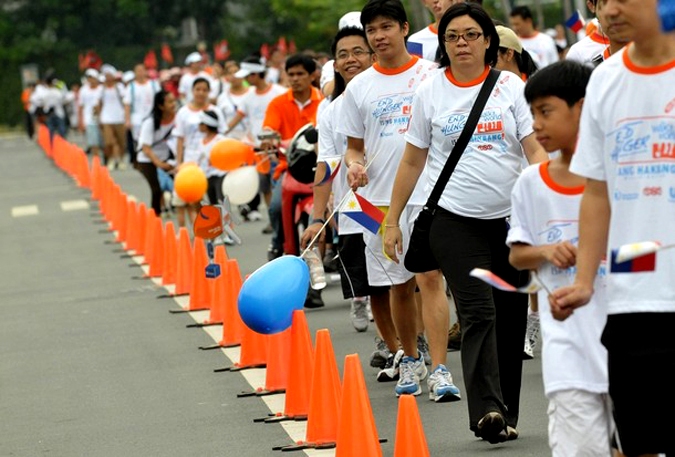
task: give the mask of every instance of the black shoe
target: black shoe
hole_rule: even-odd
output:
[[[507,440],[507,434],[505,428],[506,426],[504,418],[501,413],[492,411],[488,413],[479,421],[475,432],[476,436],[481,438],[491,444],[497,444]]]
[[[304,304],[304,308],[313,309],[318,308],[326,306],[325,305],[322,299],[320,290],[315,290],[310,288]]]
[[[274,231],[273,227],[271,225],[267,225],[262,231],[263,234],[272,234]]]
[[[282,256],[283,254],[282,250],[277,248],[274,248],[270,246],[268,249],[267,253],[267,257],[268,261],[271,261]]]
[[[251,211],[248,205],[244,204],[246,205],[240,205],[239,207],[239,211],[243,221],[248,222],[249,220],[248,216]]]
[[[450,329],[448,334],[447,349],[450,351],[456,351],[461,349],[461,331],[459,323],[455,323]]]

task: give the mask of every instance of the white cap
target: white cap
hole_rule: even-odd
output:
[[[101,68],[101,73],[104,75],[110,75],[115,76],[117,75],[117,71],[114,66],[113,66],[109,64],[103,64]]]
[[[125,71],[122,76],[122,80],[125,84],[129,83],[135,79],[135,74],[134,72],[129,70],[130,71]]]
[[[341,17],[338,24],[338,29],[342,29],[346,27],[354,27],[362,29],[363,28],[360,19],[361,12],[357,11],[353,11],[348,13],[347,13]]]
[[[96,69],[92,68],[90,68],[85,71],[85,76],[88,77],[97,78],[97,80],[99,76],[99,72]]]
[[[202,55],[198,52],[192,52],[186,57],[185,62],[185,66],[190,65],[194,63],[198,63],[202,61]]]
[[[254,73],[262,73],[266,71],[265,65],[257,63],[242,62],[240,66],[240,70],[239,70],[233,75],[237,78],[244,78]]]
[[[212,116],[206,113],[208,112],[202,110],[199,114],[199,122],[213,128],[218,128],[219,126],[217,115]]]

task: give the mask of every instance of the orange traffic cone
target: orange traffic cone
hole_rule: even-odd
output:
[[[232,347],[239,346],[242,342],[245,325],[241,318],[238,309],[238,296],[243,283],[237,259],[228,259],[227,264],[228,280],[224,305],[223,324],[223,332],[221,341],[214,347]]]
[[[181,227],[179,230],[178,241],[178,249],[175,290],[172,296],[185,295],[189,294],[192,282],[192,274],[193,250],[189,239],[189,235],[186,227]]]
[[[92,200],[100,200],[101,193],[100,182],[100,159],[97,155],[92,158],[90,166],[90,179],[92,192],[91,196]]]
[[[267,418],[254,420],[254,422],[265,422],[269,423],[287,420],[307,420],[309,408],[309,401],[314,361],[314,356],[311,339],[305,315],[303,310],[294,310],[291,327],[291,351],[289,364],[292,369],[289,374],[288,383],[286,390],[285,404],[283,414],[277,414]]]
[[[368,395],[361,365],[358,354],[352,354],[345,357],[342,397],[338,425],[335,457],[382,457],[382,450],[379,442],[374,418]]]
[[[340,408],[341,384],[329,331],[325,328],[317,331],[315,348],[314,363],[310,394],[308,418],[305,441],[293,445],[272,449],[285,451],[300,450],[309,448],[320,449],[330,449],[336,446],[338,423],[338,416]]]
[[[137,204],[137,231],[138,229],[137,247],[135,250],[135,255],[140,256],[144,256],[145,252],[147,218],[148,214],[147,208],[144,203]]]
[[[224,245],[219,245],[215,247],[214,263],[220,266],[221,274],[217,277],[209,281],[211,286],[211,299],[210,313],[208,319],[204,321],[204,325],[211,325],[220,324],[224,323],[225,305],[228,284],[227,286],[229,272],[227,269],[227,255]]]
[[[127,237],[125,246],[125,250],[136,253],[139,241],[138,218],[138,209],[137,204],[133,201],[128,199],[127,203],[126,232]]]
[[[155,243],[154,242],[155,232],[154,227],[155,223],[155,219],[158,219],[153,209],[145,207],[145,212],[146,213],[145,220],[145,233],[143,251],[144,260],[143,264],[148,266],[152,264],[153,260]]]
[[[256,332],[245,326],[244,335],[241,344],[240,360],[229,367],[215,369],[214,372],[237,371],[253,368],[262,368],[266,367],[267,359],[269,336]]]
[[[165,234],[164,245],[164,254],[162,272],[162,285],[175,284],[176,280],[176,275],[178,244],[173,222],[171,221],[166,223],[164,230]]]
[[[115,241],[123,244],[127,242],[127,233],[128,200],[126,194],[121,193],[118,197],[117,209],[117,233]]]
[[[193,311],[206,310],[210,309],[211,295],[210,286],[206,277],[206,267],[208,263],[204,241],[200,237],[195,237],[193,247],[191,286],[189,294],[189,300],[188,307],[181,311]]]
[[[265,383],[264,387],[260,387],[253,391],[243,392],[237,395],[238,397],[259,396],[264,396],[281,393],[286,391],[288,381],[291,339],[291,329],[289,328],[281,332],[274,334],[268,336],[269,343],[268,345],[267,364],[265,376]]]
[[[156,216],[153,219],[153,234],[152,241],[153,245],[152,252],[153,253],[151,262],[149,264],[148,277],[161,277],[164,258],[164,243],[165,237],[163,225],[161,219]]]
[[[396,434],[394,452],[394,457],[430,457],[430,454],[427,443],[415,398],[413,395],[402,395],[399,399],[399,406],[397,418]]]

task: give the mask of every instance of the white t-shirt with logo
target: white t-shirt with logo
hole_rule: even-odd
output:
[[[603,261],[595,283],[595,293],[592,302],[576,311],[565,322],[554,319],[549,306],[539,306],[542,340],[542,371],[546,396],[558,391],[578,389],[594,393],[608,393],[607,353],[600,340],[607,319],[605,294],[606,266]],[[514,186],[512,197],[511,227],[507,237],[507,244],[522,243],[532,246],[543,246],[567,241],[577,246],[579,234],[578,218],[583,187],[573,188],[561,186],[552,179],[548,171],[549,161],[526,168]],[[576,268],[559,269],[547,261],[539,267],[536,273],[550,291],[573,284]],[[547,303],[548,293],[542,289],[538,294],[540,303]]]
[[[336,126],[342,119],[340,111],[341,106],[344,99],[344,93],[334,101],[329,103],[324,99],[321,104],[325,106],[318,117],[318,128],[319,136],[317,161],[323,161],[337,156],[344,157],[347,146],[347,140],[346,136],[336,130]],[[346,166],[341,158],[340,168],[332,182],[332,189],[334,204],[337,205],[343,198],[349,189],[346,176]],[[358,234],[363,233],[363,226],[354,221],[353,219],[338,212],[338,231],[339,235]],[[331,185],[327,183],[322,185]]]
[[[171,157],[173,149],[172,144],[176,142],[171,133],[175,125],[175,120],[166,124],[160,124],[159,129],[155,130],[154,120],[151,116],[143,121],[140,130],[138,142],[139,148],[137,155],[137,161],[140,163],[151,163],[150,158],[144,153],[142,148],[146,145],[150,147],[155,155],[160,161],[165,162]]]
[[[180,108],[176,114],[175,125],[172,136],[184,138],[183,162],[191,162],[200,163],[200,147],[201,141],[204,137],[203,133],[199,131],[200,117],[201,110],[194,110],[188,105]],[[214,111],[217,115],[219,119],[219,131],[224,131],[225,125],[222,115],[215,105],[210,105],[205,109],[208,111]]]
[[[529,53],[539,69],[556,62],[559,61],[559,56],[555,42],[555,40],[546,34],[538,32],[535,32],[535,34],[529,37],[519,37],[523,46]]]
[[[125,115],[123,103],[123,99],[125,92],[125,87],[120,83],[116,83],[114,86],[110,87],[102,85],[101,96],[100,100],[102,104],[100,114],[100,124],[124,124],[125,120]]]
[[[675,61],[655,68],[638,67],[630,60],[629,51],[633,45],[628,45],[594,70],[587,88],[580,126],[580,138],[569,170],[584,177],[606,182],[611,209],[607,254],[625,244],[646,241],[659,241],[665,244],[674,243],[675,211],[675,83]],[[653,272],[609,273],[607,289],[608,314],[647,312],[675,312],[675,251],[660,251],[656,256],[656,268]]]
[[[226,123],[228,123],[234,118],[246,95],[254,89],[249,88],[241,94],[235,94],[227,90],[220,94],[217,100],[217,105],[224,117]],[[249,126],[249,120],[245,118],[227,134],[227,137],[241,140],[247,137]]]
[[[193,99],[193,93],[192,95],[193,85],[194,81],[198,78],[202,78],[206,79],[209,83],[209,97],[216,98],[212,97],[214,90],[214,85],[213,81],[211,77],[208,73],[201,71],[196,74],[194,74],[188,71],[183,74],[179,80],[178,91],[181,96],[185,97],[185,104],[190,103]],[[217,97],[217,93],[215,96]]]
[[[370,163],[367,172],[369,179],[369,184],[358,191],[374,205],[389,206],[393,184],[397,170],[405,148],[404,136],[410,121],[415,90],[425,80],[438,72],[436,63],[413,56],[409,62],[403,66],[395,69],[384,69],[376,63],[358,75],[349,83],[344,94],[341,119],[336,127],[338,132],[350,137],[364,139],[366,154],[366,161]],[[409,200],[408,205],[424,205],[427,197],[422,184],[418,184]]]
[[[287,92],[288,89],[276,84],[272,84],[263,92],[259,92],[253,87],[242,100],[238,111],[242,113],[248,121],[251,138],[256,145],[260,143],[257,137],[262,131],[266,111],[269,104],[275,97]]]
[[[98,125],[98,117],[94,113],[94,109],[98,104],[101,98],[102,86],[100,85],[93,89],[89,84],[84,84],[80,90],[79,95],[79,102],[82,109],[82,118],[84,126],[94,125]]]
[[[413,34],[408,38],[407,47],[409,53],[430,61],[435,61],[438,48],[438,31],[432,24]]]
[[[566,55],[566,60],[573,60],[583,64],[593,66],[593,60],[604,53],[605,49],[609,46],[609,39],[596,31],[592,34],[585,37],[570,47]]]
[[[132,128],[132,132],[137,140],[141,125],[145,118],[151,115],[154,103],[155,94],[160,90],[160,85],[156,82],[148,79],[145,83],[141,84],[133,80],[126,88],[123,103],[131,107],[131,113],[130,117]]]
[[[533,132],[531,112],[524,97],[524,82],[516,75],[509,72],[502,72],[483,110],[475,131],[459,161],[439,201],[439,206],[450,212],[463,216],[481,219],[494,219],[509,216],[512,187],[521,172],[524,156],[520,142]],[[414,101],[411,121],[405,140],[418,148],[428,148],[426,191],[430,193],[466,123],[468,116],[488,73],[487,68],[481,77],[469,83],[461,84],[454,80],[449,69],[439,73],[419,87]]]

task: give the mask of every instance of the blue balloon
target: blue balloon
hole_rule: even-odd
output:
[[[238,305],[239,313],[244,323],[255,332],[263,334],[273,334],[282,332],[291,326],[293,311],[302,309],[309,289],[310,279],[308,266],[300,257],[287,255],[280,257],[260,267],[246,279],[241,288],[238,299]]]

